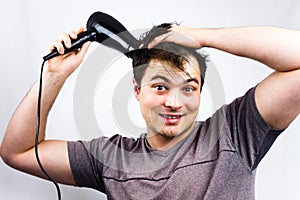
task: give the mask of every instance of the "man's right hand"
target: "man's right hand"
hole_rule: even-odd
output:
[[[71,52],[67,54],[63,54],[64,52],[63,42],[68,49],[71,45],[71,38],[75,39],[79,33],[83,32],[83,28],[81,28],[77,31],[72,31],[68,34],[64,34],[57,40],[52,43],[49,49],[51,53],[55,48],[62,54],[49,60],[46,63],[43,75],[43,82],[41,107],[40,124],[39,138],[38,140],[39,144],[38,148],[40,159],[45,170],[52,178],[58,182],[66,184],[74,185],[75,183],[70,167],[67,146],[67,142],[62,140],[45,140],[45,129],[48,115],[56,98],[66,79],[80,64],[88,49],[89,43],[84,44],[80,50],[76,52]],[[37,100],[39,88],[38,82],[36,82],[22,101],[13,115],[8,126],[1,145],[0,154],[5,163],[14,168],[19,170],[39,177],[46,178],[36,161],[35,152],[35,138],[36,128]]]
[[[68,77],[81,63],[87,51],[90,44],[90,42],[86,42],[82,47],[80,50],[71,52],[66,54],[64,54],[65,49],[63,45],[64,44],[66,48],[70,48],[71,46],[71,39],[76,39],[78,34],[84,31],[84,27],[80,27],[77,31],[73,30],[68,33],[63,33],[60,37],[60,38],[52,42],[49,48],[49,53],[56,49],[61,55],[48,60],[47,66],[45,71],[47,72],[54,73],[63,77]]]

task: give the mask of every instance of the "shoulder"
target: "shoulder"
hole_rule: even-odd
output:
[[[137,146],[140,146],[144,144],[144,139],[145,137],[143,133],[139,138],[137,138],[127,137],[119,134],[115,134],[114,136],[108,137],[103,136],[101,137],[95,138],[91,140],[87,141],[82,141],[82,140],[74,142],[68,142],[68,145],[74,147],[78,147],[82,146],[86,148],[89,151],[94,152],[92,151],[98,152],[104,150],[111,150],[115,149],[114,151],[122,149],[123,150],[130,151],[133,149],[137,148]]]

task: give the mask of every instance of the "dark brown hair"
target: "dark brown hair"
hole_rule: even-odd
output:
[[[200,69],[201,77],[201,90],[204,82],[205,72],[207,67],[205,62],[207,56],[203,55],[196,51],[196,49],[191,48],[174,43],[162,42],[155,46],[154,48],[150,49],[147,48],[148,44],[155,38],[160,35],[167,33],[169,28],[173,25],[170,23],[165,23],[154,27],[149,31],[143,34],[140,39],[142,45],[144,46],[141,48],[133,51],[128,54],[132,59],[133,71],[134,78],[139,86],[141,84],[141,80],[150,61],[152,60],[156,60],[165,62],[174,66],[180,70],[185,71],[184,67],[183,67],[186,62],[189,62],[188,59],[189,56],[193,56],[197,60]]]

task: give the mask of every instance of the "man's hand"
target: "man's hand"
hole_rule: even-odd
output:
[[[250,27],[228,28],[198,28],[184,27],[173,25],[166,34],[156,37],[147,47],[152,48],[159,43],[164,42],[172,42],[193,48],[198,48],[205,47],[214,48],[231,54],[248,58],[261,62],[275,71],[258,85],[255,95],[256,104],[260,113],[266,122],[274,129],[284,129],[295,119],[300,112],[300,59],[299,55],[300,49],[300,31],[286,29],[275,27]]]
[[[151,42],[149,43],[148,48],[152,48],[156,46],[158,43],[165,42],[170,42],[193,48],[198,49],[204,46],[202,40],[201,42],[202,29],[189,27],[174,25],[172,25],[172,27],[168,29],[169,31],[168,33],[161,35],[157,37]]]
[[[74,51],[67,54],[64,54],[65,49],[64,48],[63,43],[67,49],[71,47],[71,39],[76,39],[78,34],[84,31],[84,27],[80,27],[77,31],[73,30],[68,33],[66,33],[62,34],[60,38],[52,42],[49,48],[49,53],[56,49],[61,55],[53,58],[48,61],[47,66],[47,72],[56,73],[54,74],[62,75],[65,77],[67,77],[79,66],[83,59],[87,51],[90,44],[90,42],[85,43],[79,51]]]
[[[70,167],[67,146],[67,141],[51,140],[45,140],[45,129],[48,115],[56,98],[66,79],[80,64],[88,49],[89,43],[84,44],[80,50],[76,52],[71,52],[64,55],[64,49],[62,41],[68,49],[71,45],[71,38],[76,40],[78,33],[82,32],[84,28],[81,28],[77,31],[72,31],[68,34],[64,34],[57,40],[52,43],[49,50],[51,52],[56,48],[61,55],[48,60],[43,76],[43,82],[41,108],[39,143],[39,153],[42,164],[47,173],[58,182],[68,184],[74,185],[75,183]],[[19,170],[39,177],[46,178],[37,163],[35,156],[34,146],[36,127],[37,99],[39,88],[39,84],[35,83],[23,100],[13,115],[7,129],[1,145],[0,152],[2,159],[10,166]]]

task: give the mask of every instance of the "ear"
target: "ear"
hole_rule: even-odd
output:
[[[140,93],[140,86],[139,86],[134,78],[132,78],[132,80],[134,88],[134,94],[137,100],[140,101],[139,95]]]

